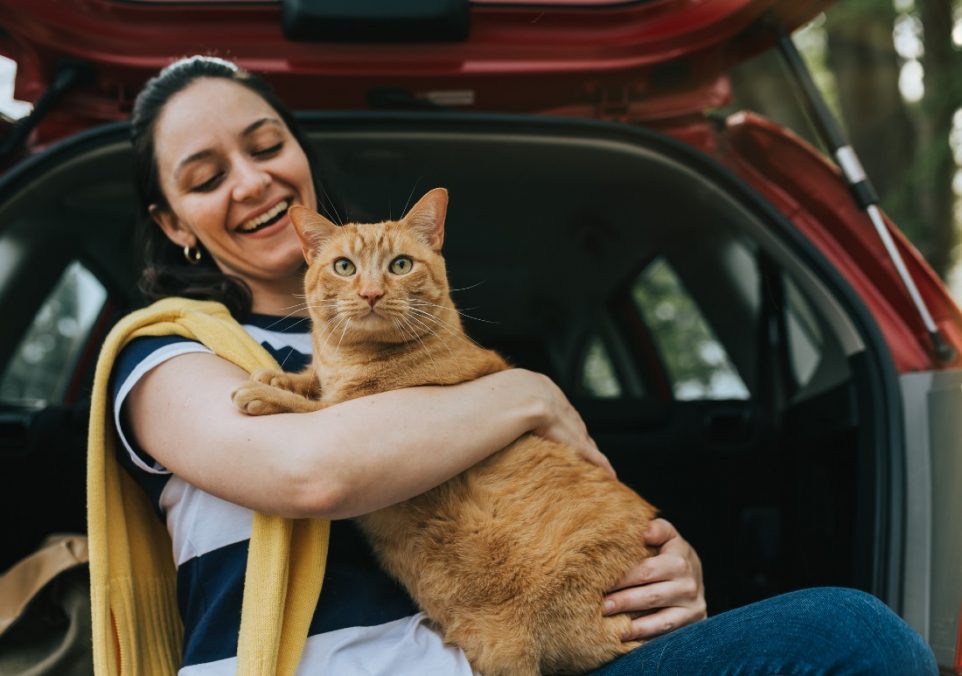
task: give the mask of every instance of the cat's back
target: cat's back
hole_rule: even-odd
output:
[[[643,535],[655,512],[652,506],[606,471],[585,461],[570,447],[532,435],[525,435],[507,448],[422,496],[359,518],[387,569],[404,583],[422,608],[445,629],[446,639],[463,647],[476,667],[502,674],[493,664],[509,665],[508,673],[525,673],[587,671],[629,649],[619,638],[627,627],[627,617],[607,618],[600,615],[603,596],[625,572],[648,554]],[[511,671],[524,661],[531,668]]]

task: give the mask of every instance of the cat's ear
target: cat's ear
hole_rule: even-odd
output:
[[[440,251],[443,243],[445,218],[448,201],[448,191],[443,188],[435,188],[427,193],[412,207],[403,220],[419,239],[429,246],[436,252]]]
[[[312,261],[317,251],[325,241],[335,234],[338,226],[317,212],[302,205],[293,205],[288,211],[289,218],[301,243],[303,254],[309,265]]]

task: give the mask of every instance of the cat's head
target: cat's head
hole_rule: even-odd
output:
[[[303,206],[293,206],[288,213],[301,242],[309,266],[305,279],[306,300],[316,328],[325,333],[332,344],[347,345],[362,343],[406,343],[436,333],[460,332],[461,328],[449,296],[448,284],[441,250],[448,197],[446,189],[436,188],[423,196],[401,220],[376,223],[336,225],[323,216]]]

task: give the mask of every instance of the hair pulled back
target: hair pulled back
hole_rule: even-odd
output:
[[[182,249],[170,241],[149,215],[151,204],[163,210],[171,208],[160,186],[154,136],[157,119],[170,99],[201,78],[220,78],[235,82],[258,95],[277,112],[303,150],[308,160],[317,195],[322,195],[317,164],[309,144],[290,111],[264,80],[224,59],[207,56],[192,56],[172,63],[147,82],[135,101],[131,118],[131,138],[133,149],[133,168],[140,213],[144,215],[138,225],[138,240],[144,256],[144,265],[138,287],[149,301],[170,296],[219,301],[224,304],[235,318],[243,319],[250,313],[252,302],[251,290],[241,279],[222,273],[209,254],[203,255],[200,262],[192,264],[185,259]]]

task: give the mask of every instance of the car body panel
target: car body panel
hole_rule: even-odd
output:
[[[929,340],[924,326],[867,216],[857,207],[841,177],[839,170],[820,153],[795,135],[756,115],[745,113],[730,118],[716,151],[723,161],[776,205],[834,264],[870,308],[886,339],[899,372],[923,371],[932,368],[955,368],[962,365],[962,313],[943,284],[917,251],[890,222],[889,228],[938,327],[956,351],[955,361],[941,365],[933,359]]]
[[[307,109],[362,109],[383,90],[402,90],[421,103],[470,110],[529,112],[576,108],[592,116],[613,106],[627,119],[652,119],[683,110],[695,113],[718,100],[718,78],[736,62],[770,45],[774,35],[759,26],[770,21],[792,31],[830,3],[825,0],[664,0],[599,7],[475,5],[471,10],[471,34],[465,42],[433,44],[389,44],[299,43],[286,40],[281,29],[281,5],[274,3],[227,5],[219,3],[134,3],[111,0],[11,0],[0,5],[0,22],[7,31],[0,50],[21,64],[15,96],[33,102],[47,89],[61,60],[75,59],[97,65],[90,83],[70,99],[73,116],[104,120],[123,118],[144,80],[179,55],[210,52],[211,36],[217,35],[218,53],[268,77],[291,107]],[[317,86],[302,86],[305,77]]]
[[[901,379],[907,438],[906,480],[907,500],[905,562],[904,619],[929,640],[940,664],[954,664],[960,628],[959,601],[962,596],[962,493],[958,488],[962,483],[962,454],[960,450],[962,423],[958,412],[962,406],[962,371],[924,372],[903,375]]]

